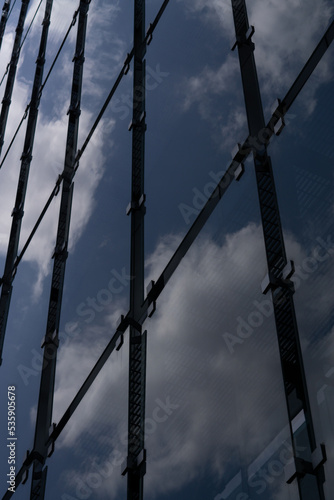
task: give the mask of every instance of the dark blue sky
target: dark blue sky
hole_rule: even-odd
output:
[[[283,469],[289,458],[289,434],[273,315],[260,287],[266,268],[253,164],[250,159],[240,183],[234,182],[159,299],[157,312],[145,325],[148,331],[147,399],[147,473],[145,477],[145,499],[236,500],[297,500],[295,485],[286,486]],[[230,1],[171,1],[155,32],[146,54],[148,79],[146,153],[146,280],[156,279],[203,204],[213,182],[227,169],[235,143],[245,140],[247,131],[237,53],[230,51],[233,29]],[[80,164],[75,183],[71,243],[64,292],[53,421],[58,421],[113,333],[118,317],[128,311],[130,219],[124,213],[130,200],[131,140],[130,131],[132,70],[122,82]],[[333,109],[333,60],[331,47],[287,116],[287,126],[270,147],[288,255],[297,265],[295,301],[318,442],[325,440],[328,450],[326,498],[334,494],[334,484],[329,472],[333,464],[333,333],[333,156],[332,123]],[[113,354],[57,442],[55,454],[48,460],[47,500],[125,498],[126,484],[120,463],[126,457],[128,340],[120,351]],[[56,200],[19,269],[15,281],[5,343],[0,388],[1,411],[0,486],[5,491],[7,460],[5,444],[6,394],[8,384],[17,386],[17,465],[32,446],[40,373],[40,342],[45,333],[52,253],[60,200]],[[286,1],[278,3],[248,2],[250,22],[255,25],[255,52],[266,117],[275,98],[283,97],[325,30],[333,11],[329,0]],[[90,5],[79,142],[81,146],[132,45],[132,2],[93,0]],[[75,27],[46,87],[41,104],[21,241],[25,241],[63,165],[75,32]],[[5,141],[6,147],[29,99],[44,5],[22,52]],[[0,266],[4,263],[24,132],[24,126],[1,172]],[[55,2],[46,65],[47,70],[77,7],[76,0]],[[0,68],[6,68],[20,5],[16,4],[9,21],[0,57]],[[147,24],[152,21],[160,6],[160,0],[147,1]],[[29,482],[17,490],[16,500],[29,498]]]

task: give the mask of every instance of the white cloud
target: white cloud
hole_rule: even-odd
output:
[[[187,0],[183,2],[189,15],[196,16],[200,13],[202,18],[206,22],[211,24],[218,29],[222,28],[226,31],[226,35],[232,38],[234,33],[233,26],[233,20],[231,2],[228,0],[214,0],[209,4],[204,0]]]
[[[68,118],[66,114],[69,104],[73,66],[72,61],[77,23],[58,61],[45,88],[41,102],[35,140],[21,235],[21,247],[26,240],[54,186],[58,175],[63,170]],[[108,93],[102,89],[103,85],[94,75],[101,75],[107,48],[102,49],[104,37],[110,37],[110,23],[115,22],[117,11],[117,3],[111,7],[102,2],[97,15],[97,6],[91,5],[87,36],[87,49],[84,77],[83,97],[81,104],[82,111],[80,119],[78,148],[83,143],[102,103],[92,105],[92,99]],[[102,151],[106,137],[110,138],[115,122],[107,118],[102,120],[80,162],[80,167],[75,178],[74,196],[71,225],[70,250],[74,250],[75,245],[88,221],[94,208],[94,193],[103,175],[104,156]],[[32,75],[27,78],[23,67],[29,63],[33,73],[35,69],[34,63],[41,33],[40,16],[44,16],[44,3],[21,52],[20,69],[18,69],[7,126],[3,155],[7,147],[30,99]],[[58,218],[58,209],[61,193],[50,208],[32,242],[25,256],[25,260],[37,265],[38,273],[32,294],[36,300],[42,291],[44,278],[50,272]],[[14,203],[26,124],[27,119],[23,124],[16,140],[0,173],[2,194],[0,198],[0,208],[3,214],[0,225],[0,251],[2,255],[6,254],[11,221],[10,216]],[[78,3],[74,1],[68,2],[54,2],[50,31],[46,66],[44,73],[45,77],[54,54],[71,20]],[[11,18],[12,25],[8,27],[1,51],[0,62],[8,61],[10,57],[16,20]],[[122,41],[114,38],[115,53],[112,59],[117,63],[123,47]],[[36,8],[37,0],[30,7],[27,26]],[[114,68],[105,75],[109,79]]]
[[[79,0],[60,0],[53,3],[50,22],[48,42],[53,48],[54,44],[59,44],[63,38],[73,18],[74,13],[77,9],[79,5]],[[44,17],[45,9],[45,2],[43,2],[40,8],[37,16],[32,26],[31,31],[27,38],[26,43],[29,47],[29,51],[34,53],[36,50],[36,40],[39,41],[41,30],[41,23]],[[34,0],[30,5],[25,24],[25,30],[27,29],[38,6],[39,0]],[[71,40],[74,41],[76,36],[76,27],[73,27],[70,36]]]
[[[225,474],[227,464],[234,456],[237,437],[244,441],[245,458],[260,452],[286,418],[281,383],[277,378],[279,364],[272,318],[254,330],[251,336],[235,346],[235,356],[231,355],[222,337],[223,332],[235,333],[239,316],[246,318],[254,309],[253,300],[261,301],[260,283],[266,271],[261,229],[253,224],[227,237],[222,245],[204,237],[193,247],[159,300],[157,312],[148,323],[148,367],[147,416],[151,419],[158,398],[164,402],[168,396],[177,407],[166,421],[159,424],[147,440],[149,467],[145,482],[151,495],[176,490],[202,472],[204,463],[219,479]],[[79,457],[85,440],[92,437],[98,448],[85,449],[85,461],[66,473],[67,485],[76,477],[86,480],[94,458],[103,461],[106,453],[103,446],[127,453],[121,437],[126,429],[126,399],[127,341],[119,353],[114,353],[64,431],[56,446],[60,451],[76,445]],[[27,201],[22,240],[29,232],[63,165],[67,119],[65,115],[68,90],[60,89],[61,103],[53,119],[49,119],[50,110],[44,109],[40,115]],[[114,319],[124,311],[118,302],[109,312],[103,323],[84,329],[80,338],[68,344],[59,354],[55,400],[55,422],[59,419],[110,337],[114,327]],[[94,207],[94,192],[103,172],[103,135],[101,127],[86,152],[75,182],[71,243],[73,249]],[[232,58],[217,70],[206,68],[205,73],[190,80],[190,89],[186,103],[188,107],[203,98],[201,111],[206,118],[211,117],[207,107],[211,96],[228,91],[231,71],[237,73],[237,59]],[[55,234],[58,210],[56,203],[35,238],[26,258],[38,264],[39,278],[35,289],[36,295],[41,292],[44,277],[49,268],[53,244],[50,234]],[[1,213],[8,216],[1,221],[0,233],[8,236],[22,144],[22,133],[2,173]],[[149,278],[156,279],[179,241],[179,236],[168,235],[146,262]],[[29,92],[26,81],[17,81],[7,136],[11,135],[27,101]],[[96,497],[116,498],[118,490],[124,483],[118,472],[105,479],[100,487],[93,492]],[[217,13],[221,23],[226,23],[227,3],[216,1],[209,8],[206,1],[193,2],[193,11],[204,8],[210,22]],[[289,254],[298,263],[308,255],[290,234],[287,238]],[[314,318],[328,311],[333,305],[331,296],[326,297],[326,290],[330,290],[333,276],[329,272],[320,311],[313,307]],[[94,90],[94,72],[101,62],[88,59],[86,63],[91,86],[86,87],[88,94],[99,98],[99,93]],[[82,112],[79,146],[88,130],[94,114],[86,110]],[[311,276],[297,292],[307,306],[311,305]],[[243,124],[242,113],[238,110],[230,115],[234,133]],[[58,23],[68,26],[60,11],[66,4],[58,1]],[[122,42],[115,41],[117,63],[122,51]],[[5,235],[0,242],[1,254],[5,252],[7,243]],[[103,129],[110,133],[114,123],[105,121]],[[71,62],[65,66],[66,77],[71,74]],[[61,38],[61,28],[54,30],[56,40]],[[263,358],[262,353],[267,348],[271,354]],[[105,16],[114,14],[105,6]],[[278,407],[275,398],[281,390]],[[93,22],[89,33],[94,35]],[[100,47],[97,36],[94,45]],[[208,76],[207,85],[201,86]],[[167,476],[166,470],[174,472]]]
[[[277,97],[283,97],[297,76],[323,34],[333,13],[333,7],[328,0],[312,0],[291,2],[287,0],[279,2],[272,1],[264,3],[258,0],[247,4],[250,24],[255,25],[255,34],[252,39],[255,44],[255,57],[265,109],[269,114],[271,105]],[[237,123],[231,113],[225,122],[217,114],[215,96],[220,95],[229,101],[236,99],[236,91],[240,93],[240,84],[239,65],[237,52],[228,56],[220,66],[204,68],[201,74],[192,77],[185,85],[185,109],[196,102],[202,117],[211,121],[218,120],[223,131],[235,127]],[[216,1],[208,3],[203,0],[196,0],[193,2],[185,1],[185,9],[193,16],[199,16],[210,27],[219,28],[224,36],[231,40],[235,34],[230,2],[224,1]],[[317,103],[316,93],[320,85],[330,80],[333,75],[333,66],[328,56],[324,57],[302,92],[302,110],[306,116],[312,114]]]
[[[220,122],[220,129],[221,145],[224,147],[228,147],[230,148],[236,145],[236,138],[241,137],[247,137],[247,131],[242,135],[241,131],[246,128],[247,123],[246,120],[246,116],[244,110],[239,106],[235,106],[235,108],[230,111],[227,117],[227,124],[224,120]]]
[[[205,67],[202,73],[189,79],[187,93],[184,104],[185,109],[187,109],[196,102],[198,102],[201,114],[204,118],[208,118],[210,97],[221,94],[228,91],[233,87],[235,78],[237,78],[239,69],[238,62],[234,57],[228,56],[226,60],[218,70],[214,70],[208,67]]]
[[[148,434],[146,444],[148,452],[148,472],[145,478],[145,488],[148,496],[174,492],[202,474],[210,472],[220,481],[233,461],[238,462],[236,445],[243,442],[243,458],[251,462],[287,424],[282,382],[279,376],[280,367],[273,316],[266,318],[238,343],[232,355],[222,337],[225,331],[236,335],[239,317],[248,322],[252,312],[258,311],[253,301],[269,300],[261,295],[260,284],[265,272],[265,262],[261,228],[253,223],[233,234],[228,235],[222,245],[204,237],[192,248],[158,301],[156,314],[144,324],[148,331],[147,398]],[[123,350],[127,354],[126,344],[119,353],[113,353],[110,362],[87,395],[84,407],[73,416],[61,444],[62,448],[75,445],[82,451],[83,435],[90,436],[97,445],[85,450],[85,463],[66,474],[68,489],[76,484],[77,477],[88,487],[87,479],[94,470],[93,459],[106,466],[108,455],[115,449],[125,458],[127,448],[121,438],[126,431],[126,423],[120,410],[126,407],[126,377],[127,361],[120,366],[119,357]],[[61,406],[70,389],[69,381],[81,380],[97,353],[90,353],[92,341],[83,335],[82,343],[64,350],[59,367],[60,377],[55,399]],[[170,235],[161,241],[147,262],[148,278],[156,279],[180,239]],[[115,499],[123,484],[119,467],[114,467],[114,473],[105,478],[94,492],[94,497],[103,498],[106,494]],[[288,255],[299,265],[304,265],[314,249],[304,250],[292,235],[286,235]],[[152,423],[155,408],[158,399],[164,402],[168,399],[175,406],[164,423]],[[313,273],[297,289],[301,315],[311,299]],[[334,267],[329,259],[318,264],[333,279]],[[314,313],[314,322],[334,306],[332,297],[324,310]],[[112,404],[109,409],[104,404],[107,395]],[[322,291],[323,296],[327,296],[326,287]]]

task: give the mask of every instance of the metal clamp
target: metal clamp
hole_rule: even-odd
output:
[[[131,120],[128,126],[128,131],[131,131],[133,128],[138,127],[143,127],[145,131],[147,130],[147,126],[145,122],[146,113],[144,112],[143,112],[140,117],[139,121]]]
[[[29,466],[33,463],[34,460],[36,460],[42,464],[43,466],[45,463],[45,459],[40,453],[33,449],[30,453],[28,449],[25,456],[24,465]]]
[[[128,73],[130,69],[130,65],[131,57],[130,53],[127,53],[127,56],[124,62],[123,67],[124,65],[124,69],[123,71],[124,75],[128,75],[126,74]]]
[[[243,161],[241,160],[244,160],[244,154],[242,151],[242,145],[238,142],[234,147],[231,153],[232,158],[237,164],[234,171],[234,177],[236,181],[239,181],[243,174],[245,170]]]
[[[11,281],[13,281],[16,275],[17,271],[17,266],[14,264],[12,271],[11,277]]]
[[[63,175],[61,174],[59,174],[58,179],[57,178],[54,194],[54,196],[57,196],[59,192],[61,183],[63,179]]]
[[[231,48],[231,51],[234,51],[237,46],[239,45],[240,41],[240,37],[236,37],[233,41]]]
[[[21,161],[30,162],[31,162],[32,158],[32,154],[31,153],[32,149],[30,146],[27,151],[22,153],[21,157],[20,158]]]
[[[23,117],[24,120],[27,118],[28,112],[30,108],[30,104],[28,104],[25,109],[25,111]]]
[[[14,216],[19,219],[23,217],[24,213],[23,208],[23,200],[18,207],[14,207],[12,211],[11,216],[14,217]]]
[[[147,310],[148,317],[151,318],[156,310],[156,301],[154,295],[154,289],[155,281],[151,280],[149,284],[146,289],[148,299],[152,298],[149,296],[152,295],[153,295],[152,299],[153,299],[150,303]]]
[[[115,347],[117,352],[118,351],[119,351],[123,345],[124,343],[124,336],[125,335],[121,334],[118,339],[117,342],[116,347]]]
[[[52,439],[47,451],[47,456],[50,457],[53,453],[55,449],[55,443],[53,439]],[[56,428],[56,424],[54,423],[53,422],[49,429],[49,437],[50,437]]]
[[[284,280],[288,280],[292,277],[295,272],[295,267],[294,262],[293,260],[289,260],[289,261],[283,269],[282,274],[282,279]]]
[[[42,26],[49,26],[50,24],[50,14],[48,14],[50,13],[46,14],[42,22]]]
[[[248,42],[249,43],[251,43],[254,49],[255,45],[251,42],[251,39],[254,33],[255,33],[255,29],[253,25],[250,25],[244,37],[236,36],[236,37],[233,41],[231,48],[232,51],[234,51],[236,47]]]
[[[77,16],[79,12],[79,9],[78,9],[74,12],[73,17],[71,24],[71,28],[72,27],[76,24]]]
[[[124,333],[127,328],[129,323],[128,324],[128,319],[123,315],[122,314],[117,324],[116,330],[121,332]]]
[[[145,202],[146,200],[146,195],[143,193],[140,197],[138,201],[131,201],[128,205],[126,209],[126,215],[131,215],[129,214],[133,211],[131,210],[137,210],[141,208]]]
[[[81,49],[78,53],[76,52],[73,57],[72,62],[79,61],[80,63],[84,63],[85,59],[84,54],[84,50],[82,47]]]
[[[27,468],[23,473],[22,475],[21,484],[25,484],[27,481],[29,476],[29,472]]]
[[[34,458],[33,458],[32,454],[28,449],[25,454],[25,456],[23,461],[23,465],[30,466],[32,463]]]
[[[271,109],[272,114],[277,120],[276,124],[274,125],[273,126],[273,131],[277,137],[278,136],[279,136],[285,126],[285,122],[284,117],[286,110],[283,105],[281,99],[277,98],[274,103]]]
[[[33,458],[30,453],[28,449],[25,454],[25,457],[23,463],[26,467],[30,467],[33,461]],[[29,469],[27,468],[23,473],[21,481],[21,484],[25,484],[27,482],[29,475]]]
[[[324,443],[321,443],[320,446],[313,451],[311,457],[311,461],[307,461],[299,457],[295,457],[291,463],[286,465],[285,470],[285,476],[287,484],[291,484],[295,478],[300,477],[304,477],[306,474],[317,475],[319,469],[327,460],[326,448]]]
[[[75,104],[71,104],[68,109],[67,111],[67,115],[71,114],[75,116],[73,117],[79,117],[81,113],[80,107],[80,103],[78,100]]]
[[[52,255],[52,259],[54,259],[56,257],[62,257],[63,260],[66,260],[68,256],[68,254],[66,242],[62,242],[64,243],[60,246],[58,245],[57,244]]]
[[[50,334],[45,335],[42,340],[41,344],[41,348],[43,348],[48,344],[52,344],[56,346],[57,348],[59,345],[59,341],[57,333],[57,330],[53,330],[55,331],[50,335]]]
[[[279,278],[274,276],[270,273],[267,274],[261,283],[261,290],[264,295],[271,289],[275,290],[280,287],[283,288],[293,289],[293,283],[290,279],[295,272],[295,268],[294,261],[290,260],[282,270],[282,276]]]
[[[240,163],[237,167],[234,172],[234,177],[236,181],[239,181],[244,173],[245,171],[244,164],[242,163]]]
[[[250,151],[249,149],[244,149],[242,144],[238,143],[234,146],[234,147],[231,152],[232,159],[238,163],[243,163],[243,162],[246,158],[248,155]]]
[[[246,41],[249,41],[251,39],[255,32],[255,28],[252,24],[248,29],[245,36],[246,36]]]
[[[126,467],[125,468],[121,474],[124,476],[128,473],[129,470],[133,470],[140,467],[140,471],[141,475],[144,475],[146,471],[146,450],[144,447],[136,457],[135,457],[131,455],[127,457]]]
[[[11,104],[11,100],[10,98],[5,96],[2,100],[2,102],[1,100],[2,104],[10,105]]]
[[[45,53],[43,51],[43,54],[39,55],[36,60],[35,63],[37,65],[44,65],[45,61],[45,56],[44,58]]]
[[[152,23],[150,23],[146,33],[146,44],[149,46],[153,38],[153,28],[154,30]]]
[[[128,318],[128,324],[134,328],[141,334],[142,332],[142,325],[132,318]]]

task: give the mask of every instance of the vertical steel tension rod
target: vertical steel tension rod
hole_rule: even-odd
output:
[[[38,402],[33,453],[28,456],[28,460],[33,460],[33,470],[30,500],[43,500],[45,493],[47,469],[45,465],[46,458],[52,454],[54,446],[48,447],[49,436],[52,431],[51,427],[55,380],[57,352],[59,344],[59,327],[66,262],[68,254],[68,246],[71,212],[72,205],[74,168],[77,145],[80,110],[83,71],[87,18],[90,0],[80,0],[79,11],[79,18],[74,61],[72,85],[68,124],[62,192],[60,205],[59,218],[55,250],[53,256],[54,262],[46,330],[46,334],[42,342],[43,354],[43,361]]]
[[[130,283],[130,321],[129,352],[129,391],[128,414],[128,448],[127,465],[123,475],[127,474],[127,500],[143,500],[143,477],[146,471],[146,453],[144,445],[145,395],[146,373],[146,331],[143,333],[139,320],[144,299],[144,225],[145,205],[144,182],[144,151],[146,126],[145,121],[145,62],[144,57],[146,52],[145,29],[145,0],[134,0],[134,59],[133,82],[133,117],[129,128],[132,132],[132,185],[131,202],[127,212],[131,217],[131,241],[130,272],[132,279]]]
[[[9,68],[8,76],[3,100],[2,101],[2,105],[0,117],[0,155],[2,150],[4,139],[5,132],[9,110],[10,107],[16,72],[21,48],[21,40],[28,7],[29,3],[29,0],[22,0],[21,8],[18,21],[14,42]]]
[[[9,10],[10,6],[11,0],[5,0],[3,7],[2,12],[0,23],[0,47],[1,49],[4,34],[8,17]]]
[[[293,283],[290,279],[294,271],[293,261],[287,262],[287,260],[271,162],[265,143],[261,149],[254,148],[253,153],[268,270],[268,276],[263,283],[263,294],[271,290],[279,348],[292,443],[294,451],[294,462],[291,469],[287,471],[287,483],[297,480],[300,500],[324,500],[323,484],[324,480],[324,471],[323,464],[326,459],[324,445],[317,449],[300,343],[293,298],[294,290]],[[262,104],[254,56],[254,45],[252,41],[254,27],[249,26],[245,0],[232,0],[232,5],[236,37],[235,46],[238,50],[243,88],[250,138],[258,138],[265,128]]]
[[[21,164],[17,189],[15,205],[12,214],[12,222],[10,236],[8,245],[0,299],[0,365],[2,361],[2,354],[5,334],[9,310],[12,292],[12,284],[15,274],[14,269],[17,256],[19,243],[22,220],[24,213],[24,207],[30,167],[32,159],[32,155],[41,93],[40,89],[42,84],[46,50],[53,0],[47,0],[46,4],[38,56],[36,62],[36,67],[31,98],[23,151],[21,158]]]

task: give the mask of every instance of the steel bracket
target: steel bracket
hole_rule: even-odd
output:
[[[255,47],[255,44],[251,41],[252,37],[255,32],[255,28],[251,25],[248,29],[245,35],[246,36],[236,36],[231,45],[231,50],[234,51],[237,46],[242,46],[240,45],[249,44],[251,47],[253,51]]]
[[[56,246],[56,247],[52,255],[52,259],[54,259],[56,257],[60,257],[62,261],[66,261],[66,260],[68,256],[68,252],[66,249],[66,244],[65,244],[60,248]]]
[[[118,324],[116,328],[116,331],[121,333],[123,334],[129,326],[131,326],[136,329],[139,333],[142,333],[142,326],[136,321],[134,319],[127,316],[121,315],[120,320],[119,318]],[[123,342],[122,340],[119,345],[117,350],[119,350]]]
[[[27,468],[24,472],[23,471],[21,483],[24,484],[27,482],[29,476],[29,472]]]
[[[30,163],[32,159],[31,148],[30,146],[27,151],[23,153],[22,154],[20,158],[20,161],[25,161]]]
[[[145,474],[146,470],[146,450],[144,447],[136,457],[132,455],[128,456],[127,459],[126,467],[125,468],[121,474],[124,476],[131,470],[132,471],[138,470],[139,474],[142,476]]]
[[[19,219],[23,217],[24,213],[23,207],[23,203],[21,202],[19,206],[20,207],[14,207],[12,211],[11,216],[14,217],[19,218]]]
[[[294,271],[294,268],[293,271],[286,271],[285,274],[286,278],[282,275],[281,279],[276,277],[271,274],[267,274],[261,283],[261,288],[262,294],[266,295],[269,290],[275,290],[279,288],[287,289],[293,292],[295,291],[293,282],[290,279]]]
[[[326,448],[324,443],[321,443],[320,446],[313,451],[311,457],[311,461],[307,461],[299,457],[295,457],[291,463],[286,465],[285,470],[285,476],[287,484],[291,484],[295,478],[300,477],[304,477],[306,474],[317,475],[319,469],[327,460]]]
[[[56,330],[50,335],[45,335],[42,340],[41,344],[41,348],[43,348],[48,344],[52,344],[56,346],[58,349],[59,344],[59,340],[57,334],[57,330]]]
[[[82,48],[79,53],[75,53],[73,57],[72,62],[78,61],[83,64],[85,60],[84,54],[84,50]]]
[[[119,332],[123,333],[125,332],[129,325],[129,323],[128,318],[123,315],[122,314],[117,324],[116,331]]]
[[[131,210],[137,210],[141,208],[145,202],[146,200],[146,195],[144,194],[142,194],[139,199],[138,201],[131,201],[128,205],[126,209],[126,215],[131,215],[129,214],[133,211]]]
[[[116,351],[119,351],[123,345],[124,343],[124,336],[122,333],[118,339],[116,347]]]
[[[33,463],[32,462],[36,460],[43,465],[45,464],[45,459],[40,453],[33,449],[31,452],[27,451],[26,453],[26,457],[24,461],[24,465],[29,466]]]
[[[71,115],[75,117],[76,118],[78,118],[81,114],[80,106],[80,102],[78,100],[74,105],[70,105],[67,112],[67,115]]]
[[[141,334],[142,332],[142,326],[136,321],[132,318],[129,318],[128,320],[128,324],[134,328]]]
[[[131,120],[128,127],[128,131],[131,131],[133,128],[138,127],[142,127],[144,130],[145,131],[147,130],[147,126],[144,120],[146,116],[145,111],[141,116],[139,121]]]
[[[242,163],[240,163],[237,167],[234,172],[234,177],[236,181],[239,181],[243,175],[245,171],[244,164]]]
[[[51,440],[51,441],[48,448],[47,453],[47,457],[50,457],[53,453],[55,449],[55,444],[54,440]],[[56,428],[56,424],[54,423],[53,422],[49,429],[49,437],[50,437]]]
[[[154,27],[153,27],[152,23],[150,23],[146,33],[146,44],[149,46],[153,38],[153,31]]]
[[[151,280],[149,284],[146,289],[148,299],[151,300],[151,301],[148,307],[147,312],[149,318],[152,317],[152,316],[156,310],[156,303],[154,289],[155,281]]]
[[[25,457],[23,461],[23,465],[30,466],[34,459],[32,455],[32,451],[31,453],[28,449],[25,454]]]
[[[129,52],[128,54],[127,52],[127,56],[123,64],[124,68],[124,70],[123,72],[125,76],[129,71],[130,69],[130,62],[132,57]]]

